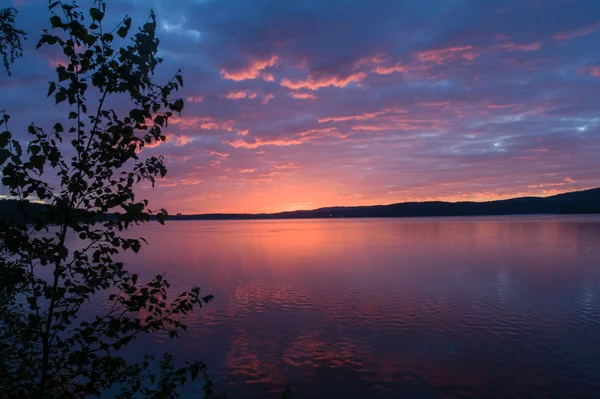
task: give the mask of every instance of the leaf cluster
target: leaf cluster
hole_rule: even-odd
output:
[[[58,47],[65,61],[56,68],[56,78],[48,84],[48,95],[65,115],[50,127],[29,124],[27,142],[21,141],[11,133],[9,114],[0,113],[0,166],[3,184],[17,201],[19,217],[0,217],[0,354],[0,391],[12,398],[81,398],[117,389],[117,398],[147,397],[152,398],[177,398],[177,388],[188,381],[203,375],[206,398],[215,395],[204,364],[199,362],[176,367],[172,355],[166,355],[158,361],[158,372],[150,355],[137,362],[127,362],[118,351],[143,334],[164,332],[174,339],[185,327],[181,317],[210,302],[213,298],[194,288],[173,299],[168,298],[169,284],[161,274],[144,284],[115,257],[124,251],[138,252],[146,240],[124,237],[123,232],[132,225],[147,222],[154,216],[163,224],[166,210],[150,211],[147,200],[137,198],[134,188],[144,182],[152,184],[167,173],[162,157],[141,155],[143,148],[165,140],[164,130],[172,116],[183,111],[183,99],[173,97],[184,82],[179,71],[165,84],[156,83],[155,70],[162,60],[157,56],[159,41],[156,35],[156,18],[152,12],[144,25],[134,31],[131,18],[125,17],[115,26],[105,27],[106,3],[96,0],[89,10],[82,9],[74,2],[54,1],[49,4],[51,28],[44,31],[37,45]],[[84,317],[84,306],[99,295],[107,295],[110,304],[106,312],[91,319]],[[106,105],[110,97],[127,100],[128,111],[110,109]],[[43,201],[48,206],[35,208],[26,206],[29,199]]]

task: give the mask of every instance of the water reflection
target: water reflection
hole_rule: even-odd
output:
[[[187,318],[189,332],[180,340],[167,343],[182,358],[201,358],[208,363],[216,380],[233,397],[278,397],[286,382],[291,382],[297,397],[444,398],[566,397],[600,398],[600,319],[598,295],[600,276],[600,217],[531,217],[518,219],[504,218],[369,220],[231,221],[217,222],[170,222],[167,227],[149,224],[134,232],[145,237],[151,245],[127,262],[146,279],[165,270],[175,292],[197,284],[217,299],[200,313]],[[158,337],[154,349],[165,350],[164,337]],[[191,386],[188,393],[193,394],[200,388]]]

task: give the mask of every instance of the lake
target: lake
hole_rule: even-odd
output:
[[[600,216],[524,217],[240,221],[173,221],[164,226],[154,223],[136,228],[132,233],[145,237],[149,243],[137,256],[125,256],[130,268],[146,278],[164,271],[175,292],[198,284],[204,292],[216,295],[213,303],[186,319],[188,330],[178,341],[159,336],[131,348],[131,353],[170,350],[180,358],[205,360],[219,390],[225,390],[231,398],[278,398],[288,382],[297,398],[600,398]],[[191,384],[185,391],[186,397],[197,397],[201,387]]]

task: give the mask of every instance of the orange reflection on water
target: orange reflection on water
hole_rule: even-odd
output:
[[[589,337],[600,332],[593,315],[600,313],[600,288],[591,282],[600,281],[600,254],[596,248],[600,238],[600,218],[529,217],[525,218],[480,218],[171,222],[165,227],[152,224],[138,231],[151,243],[139,256],[128,259],[137,272],[150,275],[166,270],[175,291],[197,284],[216,297],[213,304],[186,319],[190,330],[183,340],[186,353],[213,360],[213,374],[240,396],[271,395],[287,382],[295,382],[299,391],[307,395],[340,383],[343,393],[375,397],[392,397],[399,392],[431,392],[440,397],[481,397],[492,389],[496,394],[510,397],[554,384],[549,376],[556,375],[561,363],[570,365],[558,375],[564,385],[576,389],[575,379],[600,374],[597,368],[585,368],[587,356],[600,356],[600,346],[562,337]]]

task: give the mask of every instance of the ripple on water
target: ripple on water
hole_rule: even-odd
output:
[[[152,350],[168,348],[180,357],[205,359],[218,387],[224,387],[232,397],[277,398],[287,382],[291,383],[296,397],[325,398],[491,398],[600,398],[600,219],[504,218],[316,221],[208,222],[172,222],[166,230],[153,229],[140,232],[151,243],[138,257],[130,259],[132,267],[150,275],[166,270],[176,293],[197,279],[204,292],[215,294],[215,301],[201,311],[185,318],[189,330],[176,344],[160,334]],[[193,385],[185,394],[194,397],[202,387]],[[152,246],[159,239],[160,247]]]

